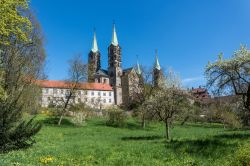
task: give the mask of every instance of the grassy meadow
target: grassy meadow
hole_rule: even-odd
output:
[[[250,131],[236,131],[225,129],[220,124],[199,124],[189,123],[182,126],[176,124],[171,131],[172,141],[165,141],[164,134],[165,129],[163,124],[157,123],[150,124],[144,131],[135,120],[131,119],[128,122],[126,127],[120,128],[109,127],[105,125],[105,119],[96,119],[88,120],[85,126],[78,127],[72,125],[69,121],[64,121],[64,125],[59,127],[50,123],[54,120],[44,116],[39,116],[38,119],[44,122],[43,128],[36,137],[37,143],[29,148],[16,151],[12,151],[4,154],[0,154],[0,166],[30,166],[49,165],[54,166],[101,165],[105,166],[112,165],[122,166],[133,165],[157,166],[176,165],[202,165],[206,166],[215,165],[226,165],[233,157],[237,149],[242,145],[250,142]]]

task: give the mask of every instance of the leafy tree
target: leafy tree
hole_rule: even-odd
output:
[[[235,51],[235,52],[231,59],[225,59],[224,61],[222,54],[220,54],[217,61],[213,63],[209,63],[206,67],[205,72],[207,79],[207,84],[213,91],[216,95],[227,94],[225,95],[231,94],[239,96],[242,98],[242,103],[243,107],[242,112],[242,118],[244,125],[249,125],[250,123],[250,53],[245,46],[241,46],[239,50]]]
[[[45,53],[43,47],[43,37],[38,23],[30,12],[26,11],[24,20],[30,20],[33,26],[32,30],[28,29],[27,30],[25,25],[22,29],[23,34],[27,34],[26,38],[30,39],[26,41],[24,36],[20,34],[15,34],[11,29],[15,24],[12,25],[10,20],[10,37],[4,34],[1,34],[1,41],[0,47],[1,53],[1,67],[0,65],[1,78],[0,78],[2,90],[4,92],[4,96],[0,97],[0,151],[7,151],[11,149],[16,149],[30,145],[34,142],[33,136],[39,131],[41,127],[40,123],[34,122],[33,118],[27,121],[23,117],[23,113],[28,110],[28,106],[32,110],[31,106],[28,102],[34,103],[39,95],[36,93],[30,91],[32,87],[35,88],[34,84],[34,80],[38,78],[42,75],[45,58]],[[10,11],[17,7],[14,5],[16,1],[2,1],[1,4],[3,8],[10,7]],[[1,32],[6,28],[1,19]],[[6,15],[1,13],[1,17],[5,16],[13,19],[9,14]],[[17,27],[23,26],[22,23],[18,24],[15,20],[14,22],[19,25]],[[0,10],[5,10],[1,8]]]
[[[198,104],[197,105],[195,101],[193,104],[188,104],[186,107],[186,112],[185,110],[182,114],[178,115],[178,120],[182,121],[181,122],[181,125],[183,125],[188,121],[196,122],[201,119],[200,114],[201,116],[201,108]]]
[[[156,88],[153,86],[152,73],[152,69],[151,69],[144,67],[141,69],[141,73],[131,77],[130,80],[130,86],[131,92],[130,90],[131,99],[129,107],[136,110],[135,112],[136,116],[140,118],[141,123],[141,127],[144,128],[146,127],[146,121],[149,120],[150,116],[146,110],[142,107],[140,106],[149,98]]]
[[[189,99],[188,98],[188,93],[181,89],[179,80],[175,73],[173,71],[169,71],[167,77],[163,78],[165,83],[164,85],[160,87],[152,93],[150,97],[144,102],[142,106],[145,110],[152,115],[152,118],[156,119],[156,120],[164,122],[166,131],[166,136],[167,140],[170,139],[170,127],[173,123],[173,122],[179,113],[186,110],[187,106],[191,104]]]
[[[28,8],[28,4],[26,0],[14,1],[16,0],[2,0],[0,4],[0,11],[1,15],[0,16],[0,46],[2,45],[10,45],[13,39],[16,41],[16,40],[21,41],[28,41],[28,34],[31,30],[31,24],[30,20],[26,17],[25,17],[23,13]],[[0,47],[0,99],[5,99],[7,94],[6,93],[3,88],[4,80],[3,78],[4,72],[2,68],[3,62],[2,56],[3,52],[2,48]]]
[[[0,7],[0,11],[1,15],[0,16],[0,44],[6,45],[10,45],[11,43],[12,38],[16,38],[14,39],[20,41],[26,41],[26,43],[29,39],[29,32],[30,32],[32,28],[32,24],[28,17],[25,16],[25,12],[28,8],[28,1],[26,0],[1,0]]]

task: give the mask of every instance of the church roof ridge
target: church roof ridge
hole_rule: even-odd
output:
[[[75,83],[66,81],[50,80],[36,80],[35,83],[37,85],[44,88],[64,88],[66,89],[71,88],[72,84],[74,84]],[[82,82],[77,84],[77,89],[90,90],[96,90],[111,91],[113,90],[111,86],[108,84],[96,83],[92,83]]]

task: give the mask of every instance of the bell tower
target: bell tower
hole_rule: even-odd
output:
[[[162,72],[161,74],[161,69],[158,58],[158,52],[159,51],[155,50],[155,61],[153,71],[153,82],[155,87],[159,87],[160,86],[161,76]]]
[[[114,94],[115,104],[117,105],[121,105],[122,103],[122,92],[121,79],[122,73],[121,62],[121,48],[119,45],[116,32],[115,25],[114,23],[113,27],[112,40],[110,45],[108,48],[108,74],[110,78],[110,83],[114,90]]]
[[[95,80],[94,76],[96,72],[100,69],[101,65],[100,60],[100,52],[98,48],[96,36],[96,32],[94,31],[93,41],[92,44],[92,48],[88,55],[88,82],[94,82]]]

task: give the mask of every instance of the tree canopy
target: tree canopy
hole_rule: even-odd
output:
[[[10,37],[17,39],[17,40],[28,41],[28,35],[32,28],[32,24],[28,18],[24,15],[24,11],[28,9],[28,1],[26,0],[1,0],[0,5],[0,14],[1,12],[0,19],[0,44],[9,45],[10,43],[11,38]]]
[[[208,87],[210,87],[215,94],[220,95],[237,95],[242,97],[242,102],[244,109],[244,120],[245,124],[249,123],[250,109],[250,52],[245,46],[241,46],[239,50],[235,51],[233,55],[230,59],[223,59],[223,55],[219,53],[218,59],[216,62],[212,63],[208,63],[205,70],[205,74],[207,78],[207,83]]]

